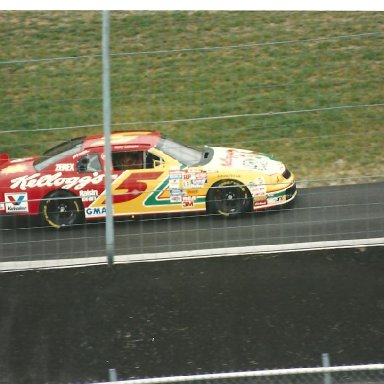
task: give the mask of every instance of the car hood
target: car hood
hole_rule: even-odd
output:
[[[221,147],[211,147],[210,150],[214,152],[210,155],[210,159],[206,166],[210,168],[225,167],[242,170],[249,170],[258,172],[269,175],[283,173],[285,169],[285,165],[281,162],[273,159],[268,155],[257,153],[253,151],[240,149]]]

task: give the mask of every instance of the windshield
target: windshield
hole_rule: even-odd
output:
[[[156,146],[156,148],[160,150],[166,154],[180,162],[181,164],[189,166],[194,166],[198,165],[201,159],[201,152],[193,148],[182,145],[166,138],[162,137]]]
[[[79,138],[75,138],[68,141],[60,144],[44,152],[42,156],[34,162],[34,166],[36,170],[40,172],[40,171],[53,164],[61,160],[70,155],[76,154],[81,151],[82,145],[84,141],[84,137]]]

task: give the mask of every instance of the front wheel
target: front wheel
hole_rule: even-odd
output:
[[[81,201],[68,191],[62,190],[57,190],[46,197],[41,204],[41,214],[44,223],[58,229],[66,226],[70,226],[84,222],[84,216],[83,207]]]
[[[235,217],[242,213],[251,211],[252,207],[252,198],[248,189],[242,184],[234,180],[222,180],[212,186],[208,193],[207,202],[209,211],[220,214],[227,217]]]

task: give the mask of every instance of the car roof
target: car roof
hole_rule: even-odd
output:
[[[157,131],[142,131],[136,130],[134,131],[120,131],[111,133],[111,146],[115,149],[139,149],[143,150],[151,148],[155,146],[161,138],[161,134]],[[99,134],[95,135],[91,135],[86,137],[83,144],[83,148],[86,149],[98,147],[103,147],[105,142],[103,134]]]

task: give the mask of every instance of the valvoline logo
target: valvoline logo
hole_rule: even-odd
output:
[[[19,213],[29,212],[28,199],[28,194],[26,193],[6,193],[5,196],[5,206],[6,212]]]

